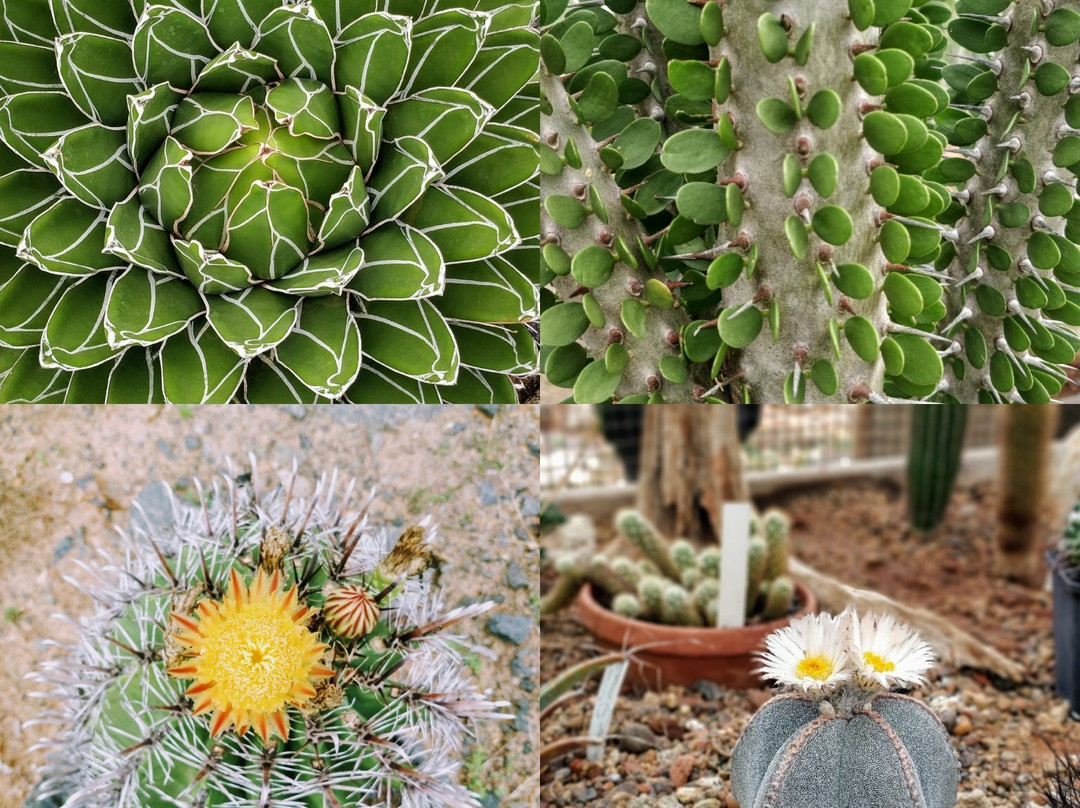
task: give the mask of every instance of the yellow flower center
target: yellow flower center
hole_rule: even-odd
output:
[[[815,656],[807,656],[796,666],[796,673],[799,678],[811,678],[820,681],[825,681],[833,674],[834,668],[832,661],[826,657],[821,655]]]
[[[889,672],[895,670],[895,663],[887,660],[870,651],[863,652],[863,659],[866,664],[870,666],[878,673]]]
[[[204,631],[199,659],[201,676],[216,681],[216,699],[243,709],[271,712],[281,708],[288,702],[295,675],[303,675],[303,653],[314,638],[308,630],[292,621],[291,616],[271,607],[271,603],[259,602],[243,605],[226,620],[210,624]]]
[[[232,724],[241,735],[253,727],[265,742],[273,734],[288,738],[288,707],[303,706],[317,695],[316,684],[335,675],[333,670],[320,664],[327,646],[305,627],[314,610],[299,604],[295,587],[286,591],[279,571],[269,576],[260,568],[251,584],[246,586],[235,571],[231,573],[228,589],[221,601],[201,600],[192,616],[173,612],[172,619],[178,628],[175,636],[182,649],[182,659],[168,670],[175,677],[195,680],[185,693],[193,700],[193,714],[212,712],[211,733],[216,736]]]

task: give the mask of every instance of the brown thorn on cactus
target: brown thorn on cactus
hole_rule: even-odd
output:
[[[800,367],[805,363],[809,356],[809,350],[805,345],[799,344],[794,347],[793,352],[793,357],[795,361]]]
[[[611,231],[605,229],[600,231],[597,237],[597,240],[600,245],[606,248],[610,248],[614,243],[614,237]]]
[[[857,314],[849,298],[845,295],[841,295],[837,303],[837,309],[853,316]]]
[[[674,291],[674,290],[689,287],[694,285],[690,282],[678,281],[667,281],[666,285],[668,289]]]
[[[400,584],[396,581],[390,584],[389,584],[382,589],[373,598],[376,603],[380,602],[385,598]]]
[[[644,291],[644,284],[639,280],[635,278],[630,278],[627,283],[627,290],[629,294],[635,297],[641,297]]]
[[[547,145],[553,148],[556,148],[558,144],[558,133],[552,132],[545,136],[544,140]]]
[[[830,264],[833,260],[833,251],[831,245],[822,245],[817,252],[818,261],[825,264]]]
[[[770,286],[766,284],[761,284],[758,288],[754,296],[751,301],[753,304],[757,304],[769,302],[773,299],[773,292]]]
[[[868,43],[853,43],[849,50],[850,55],[853,57],[865,52],[877,50],[879,46],[875,42],[874,44]]]
[[[140,651],[110,636],[107,635],[103,638],[108,642],[131,654],[135,658],[141,661],[149,661],[153,658],[153,654],[149,649],[146,651]]]
[[[786,30],[789,34],[793,31],[794,27],[794,22],[791,17],[786,14],[782,14],[780,18],[780,23]]]
[[[160,734],[155,732],[151,734],[138,743],[120,751],[120,756],[126,756],[142,748],[153,746],[160,738]]]
[[[307,525],[316,505],[316,499],[313,497],[298,527],[295,531],[296,540],[299,541],[300,538],[306,530]]]
[[[870,112],[883,109],[883,105],[869,100],[863,100],[860,104],[858,110],[861,116],[864,116]]]
[[[584,201],[588,192],[588,187],[583,183],[575,183],[571,189],[571,195],[579,201]]]
[[[668,228],[666,226],[665,228],[655,233],[645,236],[642,240],[646,245],[650,245],[664,236],[667,232]]]
[[[869,383],[864,378],[857,382],[849,389],[848,398],[849,403],[864,403],[870,399],[872,391]]]
[[[795,211],[801,215],[807,212],[810,208],[812,203],[808,195],[802,194],[798,194],[793,201],[793,207]]]
[[[804,76],[799,75],[794,78],[793,82],[800,98],[805,98],[807,87],[807,82]]]
[[[812,148],[812,143],[809,137],[801,136],[796,140],[795,153],[801,157],[805,157],[808,156]]]
[[[328,784],[323,784],[321,787],[323,792],[325,801],[333,808],[342,808],[342,805],[335,794],[332,787]]]
[[[363,535],[357,530],[367,514],[368,508],[366,504],[360,511],[354,520],[343,540],[346,545],[341,558],[335,568],[335,576],[340,576],[349,558]]]
[[[157,544],[148,534],[147,539],[154,551],[160,563],[174,587],[179,587],[179,582]]]
[[[613,328],[608,332],[609,344],[621,344],[624,340],[624,334],[619,328]]]
[[[680,335],[678,331],[674,330],[669,330],[666,335],[666,342],[673,347],[678,347],[680,343]]]
[[[656,375],[652,375],[647,378],[647,390],[650,395],[659,391],[661,384],[660,378]]]
[[[579,284],[567,297],[572,298],[582,296],[590,291],[589,287],[584,286]]]
[[[621,133],[617,133],[595,143],[594,148],[598,151],[615,140]]]
[[[700,400],[706,397],[707,391],[703,386],[699,385],[694,385],[692,389],[691,395],[694,400]]]
[[[200,481],[196,479],[194,482],[196,490],[196,494],[199,501],[201,512],[203,519],[206,533],[204,534],[209,538],[212,534],[212,530],[206,498],[203,491],[202,486]]]

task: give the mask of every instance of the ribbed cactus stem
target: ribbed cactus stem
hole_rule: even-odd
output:
[[[767,591],[764,598],[764,604],[762,610],[762,618],[767,621],[776,619],[785,616],[790,612],[794,597],[794,584],[791,578],[784,575],[766,583]]]
[[[664,607],[664,590],[667,582],[662,577],[646,574],[638,584],[637,592],[642,609],[642,616],[646,619],[656,621],[661,619]]]
[[[701,616],[693,605],[690,595],[682,586],[674,583],[668,583],[665,587],[663,594],[662,617],[665,623],[673,625],[693,627],[703,625]]]
[[[633,592],[635,588],[634,584],[625,579],[612,568],[611,563],[606,557],[597,555],[590,562],[585,572],[586,579],[594,586],[613,596],[623,592]]]
[[[761,585],[765,579],[765,572],[768,562],[768,547],[764,538],[757,536],[750,540],[748,551],[748,571],[746,599],[746,609],[747,615],[752,614],[760,596]]]
[[[783,512],[776,509],[770,509],[763,517],[764,535],[768,549],[768,555],[765,573],[765,578],[770,581],[788,573],[790,520]]]
[[[734,400],[784,402],[786,379],[790,396],[798,373],[806,402],[860,400],[866,387],[879,388],[884,374],[880,360],[864,361],[842,340],[838,357],[830,336],[829,321],[841,324],[854,314],[866,318],[880,334],[887,323],[884,297],[876,292],[864,300],[844,298],[830,286],[827,294],[819,272],[829,278],[837,264],[858,263],[869,269],[878,290],[885,277],[885,260],[876,243],[879,212],[867,191],[871,166],[879,157],[858,133],[864,105],[879,103],[852,80],[852,49],[876,44],[876,28],[860,32],[853,26],[845,0],[830,0],[808,4],[802,0],[782,0],[766,4],[728,3],[723,6],[725,35],[710,51],[711,60],[727,59],[731,74],[731,94],[717,111],[734,119],[739,145],[719,168],[719,181],[739,183],[745,205],[738,227],[721,226],[719,245],[739,239],[747,245],[737,250],[747,258],[756,251],[756,267],[724,289],[724,306],[737,308],[751,304],[766,317],[761,331],[739,354],[740,379],[735,384]],[[828,128],[820,128],[804,118],[784,135],[768,130],[756,111],[763,98],[791,102],[789,86],[794,88],[804,109],[818,92],[833,90],[840,98],[839,119]],[[785,230],[785,217],[794,217],[791,227],[805,231],[815,212],[829,204],[849,212],[855,234],[842,245],[832,246],[811,231],[802,257],[795,256]],[[799,66],[790,54],[772,63],[766,56],[757,34],[763,11],[784,22],[792,49],[811,25],[816,26],[806,65]],[[804,170],[812,159],[830,154],[840,168],[841,179],[826,197],[804,180],[792,197],[785,193],[781,163],[794,158]],[[839,383],[835,394],[824,393],[808,379],[817,361],[832,362]],[[776,307],[778,323],[775,338],[769,323],[770,309]]]
[[[956,478],[959,471],[967,417],[967,406],[954,404],[921,406],[913,409],[907,473],[908,499],[912,527],[923,533],[931,532],[940,525],[952,495]]]
[[[630,619],[637,619],[642,613],[642,607],[640,602],[635,594],[627,593],[621,593],[614,598],[612,604],[612,608],[615,613]]]
[[[572,558],[561,559],[556,565],[559,575],[555,582],[541,600],[540,611],[542,615],[553,614],[567,607],[573,602],[585,579],[585,565]]]

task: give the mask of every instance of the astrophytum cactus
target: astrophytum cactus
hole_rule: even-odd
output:
[[[772,0],[764,3],[606,0],[605,4],[542,2],[542,254],[547,286],[541,319],[542,367],[552,385],[573,389],[574,401],[882,402],[897,399],[967,402],[1007,400],[1046,401],[1058,392],[1080,342],[1069,327],[1080,323],[1080,214],[1075,188],[1080,166],[1080,14],[1063,0]]]
[[[489,610],[490,601],[448,610],[428,566],[440,535],[428,517],[402,531],[369,524],[366,503],[352,503],[353,483],[336,499],[337,474],[319,480],[309,502],[291,496],[293,484],[260,494],[249,476],[217,483],[199,508],[174,502],[175,518],[167,527],[141,518],[126,539],[122,564],[88,567],[87,591],[101,604],[96,616],[80,623],[81,636],[66,658],[50,663],[38,676],[60,708],[44,717],[58,726],[45,777],[35,796],[74,808],[140,808],[393,806],[431,808],[478,806],[476,798],[458,782],[464,738],[476,721],[502,718],[501,703],[478,691],[461,656],[472,645],[453,631],[454,625]]]
[[[510,375],[527,375],[535,365],[535,345],[526,323],[537,315],[536,279],[536,35],[527,29],[531,8],[513,0],[467,4],[394,0],[1,0],[0,40],[0,400],[67,402],[516,401]]]

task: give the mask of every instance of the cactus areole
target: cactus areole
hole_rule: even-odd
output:
[[[767,702],[750,721],[731,756],[732,793],[744,808],[939,808],[951,808],[956,800],[959,766],[948,735],[937,716],[918,700],[889,690],[919,684],[933,659],[928,647],[912,632],[886,616],[865,615],[861,620],[849,610],[836,618],[826,614],[804,617],[767,638],[762,672],[788,690]]]
[[[534,145],[536,34],[527,29],[531,8],[514,0],[480,7],[389,0],[0,0],[0,400],[42,402],[192,403],[321,401],[515,402],[511,375],[527,375],[535,367],[535,345],[526,323],[539,315],[536,277],[537,158]]]

